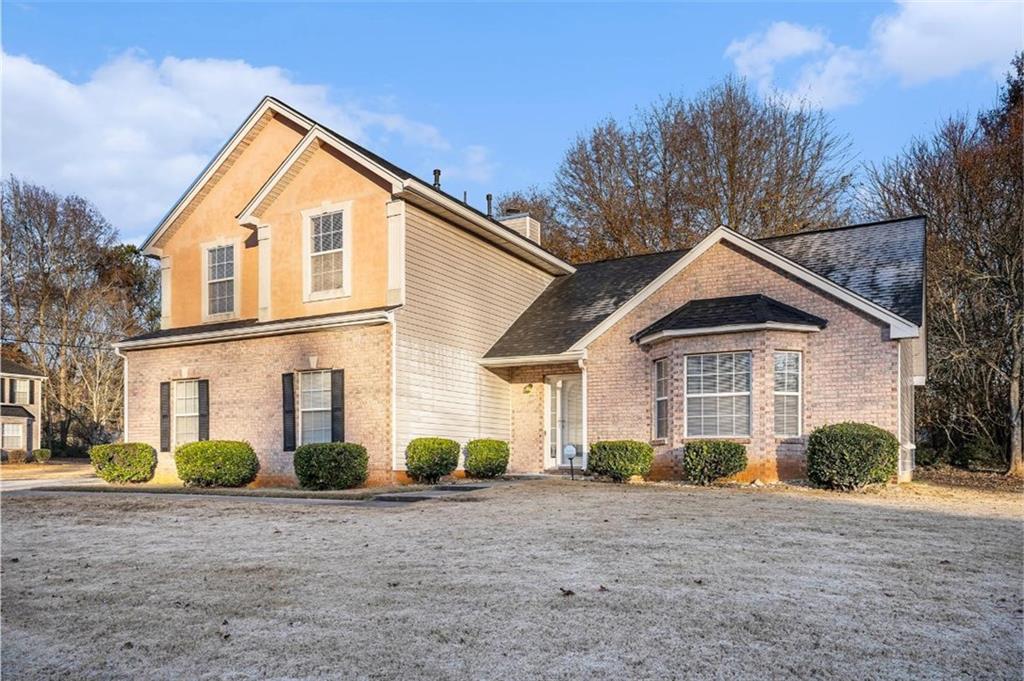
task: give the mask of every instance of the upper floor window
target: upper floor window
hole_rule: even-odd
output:
[[[748,437],[751,431],[751,354],[747,352],[730,352],[686,356],[686,433],[688,437],[713,437],[717,436]]]
[[[15,387],[14,392],[14,402],[17,404],[28,404],[30,400],[29,393],[29,380],[21,379],[11,379]]]
[[[655,440],[664,440],[668,438],[669,422],[669,370],[667,357],[653,361],[653,368],[654,392],[653,399],[653,434]]]
[[[235,313],[235,250],[233,244],[210,247],[206,250],[207,262],[207,315],[212,316],[229,315]]]
[[[774,432],[777,437],[799,437],[801,433],[801,410],[802,358],[801,353],[792,351],[780,351],[774,353]]]
[[[317,209],[303,211],[304,291],[304,300],[318,300],[349,295],[351,276],[351,201],[346,203],[323,206]]]

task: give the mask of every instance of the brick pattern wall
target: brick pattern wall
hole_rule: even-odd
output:
[[[545,427],[546,423],[545,402],[545,376],[553,375],[581,373],[577,364],[560,364],[558,365],[517,367],[511,370],[509,384],[511,404],[511,431],[509,472],[535,472],[551,467],[551,461],[546,458],[545,443]]]
[[[371,482],[386,482],[392,480],[391,413],[391,325],[384,324],[189,346],[132,351],[128,353],[128,439],[147,443],[159,450],[159,383],[184,378],[209,379],[210,439],[248,440],[260,458],[260,473],[256,484],[295,484],[291,452],[282,451],[282,373],[310,369],[310,357],[316,357],[316,369],[345,369],[345,440],[362,444],[368,449]],[[156,481],[177,481],[177,477],[171,453],[160,452]]]
[[[684,355],[712,351],[752,351],[753,369],[751,438],[741,440],[747,445],[750,464],[739,480],[791,478],[802,475],[806,434],[821,424],[853,420],[871,423],[897,434],[898,344],[888,339],[888,328],[859,312],[730,245],[717,244],[600,337],[588,348],[588,440],[623,438],[651,441],[652,360],[661,356],[671,356],[672,392],[670,441],[656,444],[656,476],[677,477],[683,474],[679,462],[684,439]],[[810,334],[768,331],[675,339],[644,349],[629,341],[631,335],[689,300],[761,293],[830,321],[825,330]],[[801,350],[804,359],[803,438],[783,441],[774,437],[773,356],[774,350]]]

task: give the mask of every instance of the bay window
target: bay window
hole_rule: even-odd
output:
[[[801,421],[802,401],[801,397],[802,381],[802,353],[790,351],[779,351],[774,353],[774,432],[777,437],[799,437],[801,433]]]
[[[751,433],[751,352],[729,352],[692,355],[686,357],[686,437],[749,437]]]

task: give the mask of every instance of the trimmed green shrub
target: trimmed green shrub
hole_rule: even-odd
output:
[[[510,453],[508,443],[504,441],[491,439],[477,439],[469,442],[466,447],[465,469],[467,474],[475,478],[492,478],[505,474],[508,466]]]
[[[24,449],[10,449],[6,451],[8,463],[17,464],[22,464],[27,463],[29,456],[28,452]]]
[[[351,443],[319,443],[300,446],[295,450],[293,460],[295,473],[302,487],[317,490],[334,490],[347,489],[363,485],[368,477],[368,453],[362,445]]]
[[[32,456],[33,460],[37,463],[45,463],[49,461],[51,457],[51,450],[44,448],[39,448],[32,451]]]
[[[602,476],[606,476],[620,482],[628,479],[633,476],[645,476],[649,474],[653,461],[653,449],[651,445],[644,442],[629,440],[611,440],[592,443],[589,448],[588,469],[590,473]]]
[[[113,483],[136,483],[149,481],[153,476],[157,461],[156,451],[150,446],[144,443],[115,443],[94,446],[89,450],[90,460],[98,476],[105,481]]]
[[[684,448],[683,459],[684,467],[689,480],[699,485],[708,485],[716,480],[734,475],[744,470],[747,465],[746,447],[742,444],[726,440],[705,439],[687,442]]]
[[[434,484],[442,477],[450,474],[457,468],[461,446],[454,440],[432,437],[414,438],[408,445],[406,455],[407,472],[416,481],[430,484]]]
[[[247,441],[209,440],[189,443],[179,446],[174,454],[178,477],[187,485],[196,486],[240,487],[250,483],[255,478],[259,468],[258,458]]]
[[[897,473],[899,446],[897,439],[889,432],[869,424],[849,422],[819,427],[809,435],[807,450],[807,465],[808,477],[813,483],[828,488],[849,490],[860,488],[868,484],[888,482]]]

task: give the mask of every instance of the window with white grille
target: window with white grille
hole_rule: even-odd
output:
[[[299,392],[300,438],[299,444],[322,443],[331,442],[332,431],[331,426],[331,371],[308,371],[299,373],[300,388]]]
[[[234,312],[234,300],[235,296],[234,287],[234,245],[229,245],[212,247],[207,250],[207,275],[208,315],[226,315]]]
[[[21,379],[10,379],[14,382],[15,388],[15,404],[29,404],[29,380]]]
[[[745,437],[750,435],[751,411],[751,355],[748,351],[727,353],[714,353],[686,356],[686,437]]]
[[[24,449],[25,445],[24,436],[24,426],[20,423],[4,423],[2,426],[2,437],[0,437],[2,441],[0,445],[5,450],[20,449]]]
[[[653,409],[654,439],[661,440],[668,438],[669,428],[669,390],[670,386],[669,367],[669,361],[666,357],[654,361],[653,366],[654,396]]]
[[[336,211],[310,217],[310,289],[312,293],[339,291],[343,288],[344,246],[344,211]]]
[[[774,352],[774,432],[777,437],[799,437],[801,433],[801,419],[802,359],[801,353],[790,351]]]
[[[174,446],[199,441],[199,392],[198,381],[194,380],[174,381]]]

